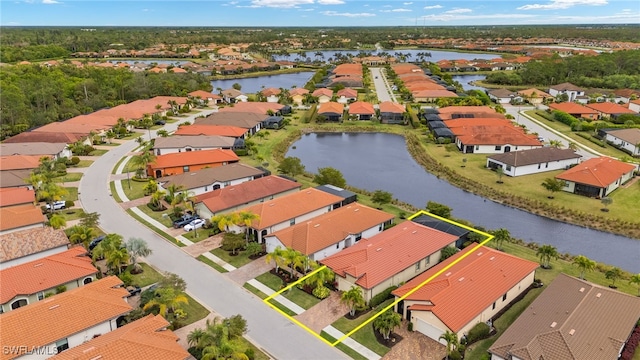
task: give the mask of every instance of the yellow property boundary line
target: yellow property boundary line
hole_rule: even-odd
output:
[[[493,235],[486,233],[457,222],[435,215],[424,210],[422,210],[408,217],[408,220],[411,220],[418,216],[425,215],[430,216],[434,218],[466,229],[486,237],[482,242],[476,245],[473,249],[443,268],[398,299],[384,308],[355,328],[332,343],[293,317],[287,314],[275,305],[269,302],[274,298],[326,267],[322,266],[282,289],[263,299],[263,302],[280,313],[291,321],[304,329],[325,343],[333,347],[337,345],[365,326],[373,321],[383,313],[392,308],[398,303],[406,298],[462,260],[473,253],[479,248],[483,246],[493,239]]]

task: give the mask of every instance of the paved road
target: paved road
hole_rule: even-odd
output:
[[[145,239],[153,250],[153,254],[147,258],[148,262],[157,268],[177,274],[187,282],[187,290],[199,300],[225,317],[240,314],[247,320],[249,328],[248,335],[261,347],[267,350],[269,354],[278,359],[336,359],[347,358],[342,352],[325,344],[267,306],[259,299],[233,282],[187,254],[129,216],[110,196],[109,179],[112,169],[120,158],[137,146],[136,141],[130,141],[111,150],[95,161],[82,178],[79,190],[80,199],[86,211],[101,213],[100,225],[107,233],[120,233],[124,238],[137,237]],[[177,127],[177,123],[168,125],[164,128],[170,131]]]
[[[396,102],[395,96],[392,94],[390,94],[389,84],[388,84],[383,72],[381,68],[370,68],[371,73],[373,78],[373,83],[376,90],[377,95],[379,102],[388,101],[392,101]]]

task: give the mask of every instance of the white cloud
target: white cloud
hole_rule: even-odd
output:
[[[433,9],[439,9],[443,7],[444,6],[438,5],[433,5],[431,6],[426,6],[422,9],[428,10]]]
[[[304,9],[299,9],[299,11],[304,12],[310,12],[316,10],[313,8],[306,8]]]
[[[342,0],[318,0],[318,4],[323,5],[338,5],[346,3]]]
[[[401,8],[396,8],[398,9],[386,10],[380,10],[380,12],[386,12],[384,13],[395,12],[410,12],[413,10]]]
[[[404,2],[403,5],[409,5],[413,4],[413,2]]]
[[[476,15],[464,14],[446,14],[432,14],[423,16],[419,18],[419,20],[426,21],[441,22],[464,21],[470,22],[479,20],[496,19],[501,19],[506,21],[510,23],[515,19],[525,19],[536,18],[536,15],[520,14],[480,14]]]
[[[567,9],[572,7],[581,5],[594,6],[599,6],[608,4],[608,0],[553,0],[547,4],[530,4],[518,7],[517,10],[550,10]]]
[[[371,13],[352,13],[344,12],[340,13],[335,11],[325,11],[321,13],[326,16],[334,16],[353,17],[351,18],[360,17],[372,17],[376,16],[375,14]]]
[[[313,4],[315,0],[252,0],[251,5],[247,6],[237,6],[240,7],[254,7],[252,8],[261,7],[284,8],[295,8],[300,5],[304,5]]]
[[[450,10],[444,12],[444,14],[459,14],[468,13],[472,12],[472,10],[467,8],[459,8]]]
[[[42,4],[59,4],[61,3],[55,0],[42,0]]]

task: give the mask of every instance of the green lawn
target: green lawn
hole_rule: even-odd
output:
[[[126,211],[127,213],[138,221],[146,226],[158,234],[176,245],[180,247],[182,247],[187,246],[170,235],[159,229],[158,229],[140,217],[131,210],[132,209],[127,209]]]
[[[187,233],[182,234],[182,236],[190,240],[195,243],[199,242],[210,237],[211,235],[211,229],[206,229],[200,228],[195,231],[185,232]],[[197,237],[195,236],[197,233]]]
[[[148,286],[158,282],[163,278],[163,275],[145,263],[139,263],[142,267],[144,271],[139,274],[132,274],[133,284],[142,287]]]
[[[56,211],[56,213],[63,216],[67,222],[72,220],[76,220],[81,218],[83,217],[85,213],[83,209],[79,208],[75,208],[71,209],[67,209],[61,210]]]
[[[84,167],[88,167],[92,165],[94,161],[92,160],[80,160],[80,162],[75,166],[80,168]]]
[[[65,187],[66,191],[67,189],[67,193],[63,198],[63,200],[68,201],[74,201],[78,200],[78,188],[76,187]]]
[[[145,196],[144,192],[144,188],[148,182],[146,181],[135,181],[131,180],[130,182],[126,181],[122,181],[122,186],[125,194],[129,200],[132,200],[144,197]]]
[[[197,261],[198,260],[208,265],[217,271],[221,273],[225,273],[229,271],[216,263],[202,255],[201,255],[197,257]]]
[[[120,158],[113,168],[111,172],[111,174],[113,174],[115,175],[118,168],[124,160],[126,158],[122,157],[124,158]]]
[[[351,358],[357,360],[367,360],[367,358],[361,355],[357,352],[351,348],[342,343],[340,343],[335,346],[337,348],[346,354]],[[320,336],[332,343],[336,341],[337,339],[328,334],[324,331],[320,332]]]
[[[89,153],[89,156],[100,156],[108,152],[108,150],[102,149],[97,149]]]
[[[115,186],[115,181],[111,181],[110,184],[110,189],[112,197],[117,201],[115,202],[121,203],[122,201],[122,200],[118,195]]]
[[[249,259],[248,255],[247,255],[246,251],[238,251],[238,255],[232,257],[229,252],[220,248],[215,249],[210,252],[215,255],[221,259],[237,268],[241,267],[249,263],[254,260]]]
[[[250,284],[248,283],[246,283],[242,286],[245,288],[255,295],[262,299],[264,299],[268,297],[268,295],[259,290]]]
[[[294,303],[306,310],[317,304],[321,301],[314,296],[310,295],[294,286],[287,291],[281,294],[283,296]],[[278,292],[282,287],[283,283],[281,279],[277,276],[270,273],[271,272],[266,272],[266,273],[259,275],[256,279],[273,290]]]
[[[60,183],[64,184],[66,182],[73,182],[78,181],[82,178],[83,174],[81,173],[70,172],[63,176],[60,176],[52,178],[52,181],[56,183]]]
[[[282,311],[286,314],[292,317],[297,315],[297,314],[278,302],[272,299],[269,303]],[[268,297],[269,296],[248,283],[246,283],[242,286],[254,294],[262,299],[264,299]]]
[[[121,140],[130,140],[135,139],[143,135],[142,133],[136,132],[132,132],[126,136],[121,138]]]
[[[172,227],[172,222],[168,214],[169,214],[169,210],[161,211],[154,211],[146,205],[143,205],[136,207],[148,216],[157,221],[161,223],[167,227]],[[164,217],[163,214],[167,214]]]
[[[371,350],[377,353],[378,355],[383,356],[389,351],[389,348],[379,343],[376,338],[374,332],[373,327],[371,322],[360,329],[350,336],[354,340],[360,343]],[[332,324],[335,328],[346,334],[378,313],[378,309],[382,309],[392,303],[394,299],[389,299],[375,309],[370,311],[366,314],[362,315],[356,319],[350,320],[345,317],[342,317]]]
[[[243,353],[249,348],[253,349],[254,355],[253,360],[270,360],[271,358],[267,355],[245,338],[241,337],[237,339],[241,344],[240,349]]]
[[[183,304],[183,310],[186,312],[187,316],[184,321],[184,325],[188,325],[193,323],[206,317],[210,312],[193,298],[187,294],[185,294],[188,300],[188,304]]]

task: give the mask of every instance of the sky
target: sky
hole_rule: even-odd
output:
[[[234,26],[309,26],[317,27],[336,26],[416,26],[497,25],[566,24],[640,24],[640,0],[474,0],[470,1],[444,0],[439,1],[311,0],[121,0],[0,0],[0,25],[5,26],[209,26],[213,27]]]

